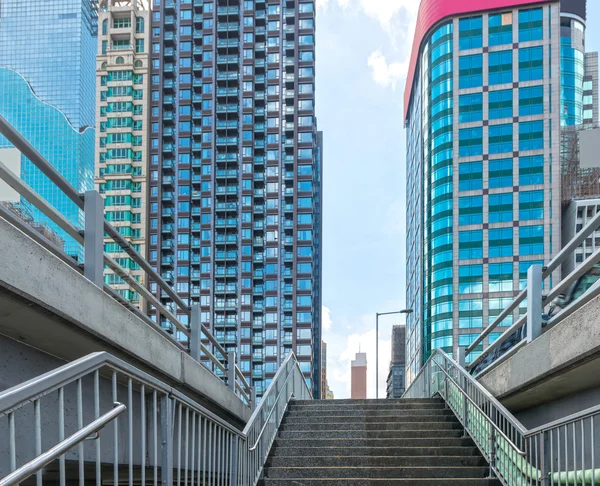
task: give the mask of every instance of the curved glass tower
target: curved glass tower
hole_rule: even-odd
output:
[[[93,0],[63,0],[59,2],[41,2],[37,0],[1,0],[0,5],[0,114],[4,116],[81,192],[93,189],[94,175],[95,75],[97,32],[97,2]],[[34,190],[77,226],[82,227],[82,215],[46,177],[25,158],[21,157],[21,178]],[[83,257],[81,247],[38,211],[32,208],[31,213],[35,221],[56,230],[65,241],[65,251],[78,258]],[[9,149],[10,145],[3,139],[0,147]]]
[[[433,349],[439,348],[451,354],[460,346],[468,346],[489,323],[493,322],[524,284],[527,270],[533,263],[546,262],[560,249],[560,198],[552,196],[559,193],[560,165],[560,111],[556,106],[560,98],[560,29],[561,5],[558,1],[512,0],[459,1],[443,0],[423,0],[420,7],[405,94],[405,120],[407,131],[407,305],[415,311],[407,318],[407,382],[411,381]],[[501,323],[508,327],[518,316],[518,311]],[[500,334],[492,333],[489,342]]]
[[[574,126],[581,125],[584,121],[584,88],[585,66],[585,1],[583,8],[573,8],[570,2],[563,2],[561,16],[561,100],[561,126]]]

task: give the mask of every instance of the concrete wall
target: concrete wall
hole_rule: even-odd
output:
[[[22,353],[18,360],[23,366],[15,366],[12,383],[24,381],[31,372],[28,368],[31,364],[36,371],[47,371],[55,367],[58,362],[68,362],[96,351],[106,351],[126,361],[185,393],[214,412],[240,427],[250,418],[250,410],[215,376],[158,330],[150,326],[123,307],[84,277],[47,251],[0,217],[0,330],[0,334],[15,340],[22,345]],[[58,360],[36,358],[30,347]],[[0,351],[0,366],[7,364],[6,355]]]

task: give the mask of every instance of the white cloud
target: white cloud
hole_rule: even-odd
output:
[[[361,7],[365,12],[368,15],[378,20],[384,29],[389,32],[392,28],[392,21],[395,15],[400,13],[404,13],[407,19],[411,19],[416,16],[418,9],[418,2],[415,0],[360,0]]]
[[[394,91],[401,80],[405,79],[408,67],[408,62],[395,62],[389,63],[384,55],[379,50],[375,50],[369,57],[367,62],[372,71],[372,77],[376,83],[384,87],[391,87]]]
[[[376,398],[376,366],[375,317],[365,315],[358,319],[361,328],[366,330],[360,333],[347,334],[345,329],[331,321],[331,311],[324,306],[323,318],[324,323],[328,317],[331,323],[330,329],[326,329],[324,325],[323,339],[327,344],[327,379],[330,387],[333,391],[336,398],[350,398],[351,386],[351,362],[359,351],[367,353],[367,398]],[[386,382],[391,356],[391,330],[394,320],[390,322],[380,322],[379,357],[379,397],[384,399],[386,391]]]

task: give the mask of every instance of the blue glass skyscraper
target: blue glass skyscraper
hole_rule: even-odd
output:
[[[0,111],[81,193],[93,188],[94,172],[95,70],[97,43],[97,3],[93,0],[66,0],[59,2],[42,2],[35,0],[5,0],[0,3]],[[81,214],[68,202],[65,196],[24,157],[21,164],[21,178],[75,224],[81,225]],[[80,251],[71,239],[65,237],[67,252],[79,256]],[[34,219],[49,223],[39,212],[33,211]],[[0,140],[0,149],[9,146],[6,140]],[[56,116],[55,109],[61,113],[61,117]]]

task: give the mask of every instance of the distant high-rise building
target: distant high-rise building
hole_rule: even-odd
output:
[[[94,167],[95,83],[95,64],[97,33],[97,4],[92,0],[69,0],[58,2],[42,2],[35,0],[3,0],[0,5],[0,113],[80,192],[93,189]],[[79,228],[83,228],[83,214],[76,206],[27,159],[22,156],[20,174],[24,181]],[[23,200],[21,204],[25,205],[35,221],[46,223],[64,239],[67,253],[82,258],[82,248],[41,213]],[[0,150],[10,149],[11,145],[0,136]]]
[[[436,347],[455,354],[459,346],[469,346],[487,324],[493,322],[524,284],[531,264],[548,262],[561,248],[561,125],[583,123],[589,99],[584,100],[585,82],[585,57],[583,47],[586,0],[482,0],[475,2],[444,0],[422,0],[405,91],[405,116],[407,139],[407,305],[416,311],[407,317],[407,383],[411,382]],[[483,347],[500,335],[494,332],[467,358],[474,359]],[[501,324],[508,327],[518,315],[518,310]]]
[[[325,399],[329,400],[333,400],[335,398],[334,393],[329,386],[330,385],[327,385],[326,396],[325,394]]]
[[[405,353],[406,347],[405,336],[406,326],[395,325],[392,330],[392,349],[389,373],[387,379],[387,392],[386,397],[389,399],[401,398],[405,390]]]
[[[356,354],[355,359],[351,363],[351,399],[367,399],[367,358],[366,353],[359,353]]]
[[[318,132],[315,111],[315,4],[314,0],[227,2],[161,0],[153,2],[151,48],[151,124],[148,240],[150,261],[164,275],[172,275],[172,283],[183,300],[201,307],[201,320],[227,350],[236,350],[245,376],[255,385],[258,398],[264,393],[285,356],[294,351],[316,398],[321,395],[321,274],[322,134]],[[149,310],[164,327],[171,326],[153,310]],[[171,306],[171,299],[159,294],[164,305]],[[182,313],[177,316],[186,325],[187,316]]]
[[[150,109],[150,59],[148,54],[150,47],[150,12],[140,0],[103,0],[100,5],[99,20],[100,29],[98,42],[97,79],[96,186],[104,198],[105,216],[142,255],[147,255],[147,222],[148,200]],[[105,242],[105,251],[131,273],[142,285],[147,285],[145,273],[109,237]],[[139,294],[110,269],[105,269],[105,283],[112,286],[122,297],[143,308]],[[166,281],[173,283],[173,272],[162,274]]]

